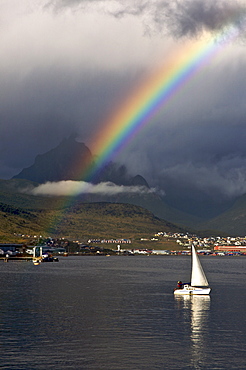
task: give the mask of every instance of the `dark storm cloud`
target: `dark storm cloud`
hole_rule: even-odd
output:
[[[218,65],[219,70],[214,70],[205,75],[203,79],[196,81],[201,83],[193,85],[191,90],[188,86],[182,94],[182,99],[176,99],[172,109],[166,112],[143,130],[144,132],[139,133],[138,142],[143,145],[137,149],[136,143],[129,148],[126,159],[133,173],[138,170],[147,180],[151,186],[162,188],[168,196],[175,193],[187,198],[187,194],[192,194],[193,199],[200,200],[204,194],[212,196],[218,200],[232,198],[246,192],[246,132],[245,128],[246,120],[245,91],[246,79],[243,72],[245,61],[241,60],[234,65],[230,63],[226,66]]]
[[[175,0],[171,1],[161,0],[149,1],[141,0],[132,2],[127,0],[123,2],[116,0],[70,0],[53,0],[47,4],[57,10],[61,10],[68,7],[71,8],[81,6],[89,6],[96,3],[101,5],[105,4],[104,10],[115,17],[120,18],[128,15],[135,16],[142,16],[145,24],[148,28],[152,26],[157,27],[159,31],[163,30],[177,37],[181,37],[185,36],[192,37],[200,35],[203,31],[216,32],[224,30],[231,25],[237,29],[241,35],[245,32],[246,20],[246,4],[240,1],[216,0]],[[114,4],[114,8],[107,7],[108,4]]]
[[[212,113],[207,122],[196,121],[198,126],[194,126],[195,116],[192,123],[184,119],[182,123],[175,127],[170,126],[157,132],[148,132],[148,139],[138,140],[142,145],[142,149],[134,147],[127,153],[128,167],[133,173],[140,172],[146,179],[151,186],[165,191],[165,200],[171,205],[201,216],[213,216],[231,202],[236,197],[246,193],[246,151],[245,144],[246,140],[245,119],[242,113],[241,124],[225,119],[225,114],[221,123]],[[208,213],[205,215],[205,207]]]
[[[159,4],[159,11],[156,12],[155,20],[158,24],[166,21],[171,33],[178,37],[185,36],[198,36],[204,31],[215,32],[220,31],[231,25],[238,29],[240,31],[245,31],[246,19],[246,5],[236,1],[206,0],[175,0],[177,1],[164,2]]]
[[[2,85],[2,98],[0,102],[0,116],[1,124],[0,129],[1,141],[0,158],[2,171],[1,178],[9,178],[18,173],[23,167],[27,167],[33,164],[36,155],[41,154],[58,145],[64,137],[68,137],[72,133],[77,133],[85,143],[98,129],[98,125],[102,124],[113,108],[121,99],[121,95],[126,93],[130,82],[134,81],[134,76],[129,71],[120,73],[95,71],[84,67],[82,72],[54,70],[47,69],[43,70],[37,69],[32,73],[19,81],[12,84],[10,80],[6,87]]]
[[[244,36],[245,14],[245,2],[239,1],[193,0],[154,1],[127,0],[123,1],[113,0],[44,0],[42,9],[22,17],[12,15],[13,10],[9,9],[10,23],[4,24],[1,45],[4,50],[0,63],[0,82],[1,86],[0,107],[0,131],[1,143],[0,154],[1,178],[9,178],[33,163],[36,155],[41,154],[57,146],[63,138],[75,132],[86,145],[93,139],[93,135],[104,128],[109,116],[124,104],[125,100],[139,84],[141,77],[147,78],[150,68],[154,69],[177,44],[183,46],[183,42],[167,35],[196,39],[206,31],[216,35],[217,31],[226,31],[232,25]],[[151,187],[163,189],[167,194],[193,194],[198,199],[202,193],[216,196],[231,197],[246,192],[246,149],[245,119],[246,115],[245,96],[246,92],[245,61],[243,46],[238,44],[222,51],[218,59],[211,58],[191,84],[183,85],[179,94],[136,135],[117,158],[111,158],[125,164],[134,175],[141,174],[146,178]],[[150,30],[151,37],[144,37],[144,27]]]

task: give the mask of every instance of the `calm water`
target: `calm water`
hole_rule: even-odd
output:
[[[172,291],[178,279],[185,280],[189,279],[190,257],[182,256],[150,257],[76,257],[60,258],[59,263],[44,263],[36,267],[30,262],[0,262],[1,285],[0,290],[0,326],[1,346],[0,369],[108,369],[246,369],[246,304],[245,271],[246,257],[202,257],[201,260],[213,290],[210,297],[174,298]]]

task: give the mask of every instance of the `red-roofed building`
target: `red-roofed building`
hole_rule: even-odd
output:
[[[214,250],[217,251],[226,251],[241,252],[245,252],[246,254],[246,246],[238,246],[232,245],[228,246],[224,245],[220,245],[218,246],[214,246]]]

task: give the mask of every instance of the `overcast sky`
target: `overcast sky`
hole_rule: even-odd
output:
[[[36,155],[41,154],[58,145],[64,137],[76,132],[84,143],[88,145],[97,131],[103,129],[103,125],[113,110],[122,103],[138,83],[151,73],[177,48],[186,52],[184,45],[186,41],[215,37],[222,31],[226,31],[232,25],[239,35],[223,46],[179,93],[129,144],[120,154],[117,160],[126,164],[132,174],[142,174],[153,188],[158,186],[164,190],[178,183],[188,189],[196,188],[206,193],[222,194],[228,196],[240,195],[246,192],[246,7],[246,1],[224,0],[178,0],[172,1],[152,0],[0,0],[0,56],[0,178],[8,179],[33,163]]]

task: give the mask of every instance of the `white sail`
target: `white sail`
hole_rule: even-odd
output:
[[[194,246],[192,244],[192,263],[191,282],[191,286],[199,287],[204,286],[209,286],[209,284],[206,277],[202,267],[199,259],[195,250]]]

